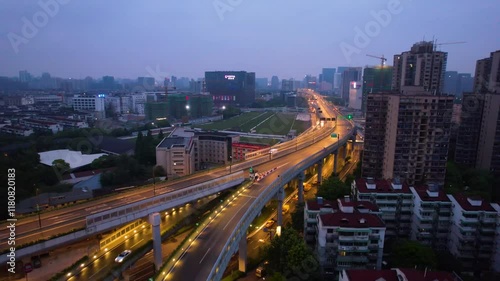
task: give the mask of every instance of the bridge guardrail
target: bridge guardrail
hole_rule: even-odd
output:
[[[281,188],[283,184],[293,179],[297,173],[303,170],[307,167],[317,162],[316,158],[320,158],[324,151],[318,151],[308,159],[313,159],[306,162],[301,162],[300,165],[294,167],[287,171],[277,179],[273,181],[270,185],[248,208],[250,211],[245,214],[239,222],[224,246],[224,250],[220,254],[209,275],[207,280],[220,280],[227,265],[232,255],[237,251],[239,242],[243,235],[246,234],[246,230],[254,218],[265,204],[267,202],[272,198],[279,188]],[[347,142],[347,141],[355,131],[353,126],[348,134],[340,139],[335,145],[337,148]]]

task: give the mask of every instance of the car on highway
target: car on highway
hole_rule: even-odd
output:
[[[126,250],[121,253],[115,258],[115,262],[121,263],[127,256],[131,254],[132,251],[130,250]]]
[[[272,220],[268,220],[265,225],[266,228],[269,228],[273,226],[275,222],[275,221],[271,219]]]

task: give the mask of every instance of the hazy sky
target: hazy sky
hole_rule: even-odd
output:
[[[81,78],[87,76],[100,77],[104,75],[132,78],[140,76],[175,76],[203,77],[206,70],[243,70],[256,72],[256,77],[303,78],[305,74],[318,75],[323,67],[376,65],[380,62],[365,54],[384,55],[389,58],[388,64],[392,65],[393,55],[408,50],[414,42],[436,38],[440,42],[466,41],[468,43],[441,46],[441,50],[448,52],[448,70],[473,73],[476,60],[489,56],[490,52],[500,49],[500,6],[497,0],[472,1],[468,0],[217,0],[144,0],[140,1],[106,0],[0,0],[0,75],[17,76],[19,70],[27,70],[37,76],[46,71],[54,76]],[[48,8],[43,8],[41,3],[49,3]]]

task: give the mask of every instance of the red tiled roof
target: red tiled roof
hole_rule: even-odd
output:
[[[459,205],[466,211],[492,211],[492,212],[496,211],[491,205],[490,203],[483,199],[478,198],[476,198],[481,200],[481,205],[479,206],[475,206],[471,205],[468,199],[469,197],[466,196],[462,194],[454,194],[456,195],[452,195]]]
[[[47,121],[38,120],[32,119],[24,119],[23,121],[27,122],[32,123],[38,124],[51,126],[52,125],[56,125],[58,124],[53,122]]]
[[[342,206],[349,207],[360,208],[364,208],[373,211],[379,211],[379,209],[377,205],[369,201],[350,201],[348,202],[344,199],[338,199],[341,203]]]
[[[398,281],[397,275],[395,270],[346,270],[346,273],[349,279],[349,281],[376,281],[380,278],[382,278],[386,281]]]
[[[366,213],[333,213],[331,214],[326,214],[320,215],[320,219],[324,226],[336,226],[357,228],[380,227],[384,227],[385,225],[381,219],[377,215]],[[361,220],[365,220],[362,224]]]
[[[447,272],[439,271],[435,272],[431,271],[424,272],[426,271],[421,271],[413,269],[403,269],[399,268],[399,269],[406,277],[408,281],[454,281],[453,275]]]
[[[439,194],[435,197],[429,196],[427,190],[428,192],[428,187],[426,186],[419,186],[414,188],[417,194],[422,201],[436,201],[451,202],[443,190],[439,190],[437,193]]]
[[[366,185],[366,180],[362,178],[355,180],[357,189],[359,193],[411,193],[409,186],[405,183],[402,184],[402,188],[400,189],[393,189],[391,181],[387,180],[374,180],[376,187],[375,189],[368,189]]]
[[[338,204],[336,201],[325,200],[324,199],[322,204],[319,204],[317,200],[311,200],[306,202],[308,211],[309,210],[318,211],[322,208],[332,208],[333,210],[337,210],[339,209]]]
[[[256,149],[260,149],[268,147],[271,147],[268,145],[253,144],[245,143],[232,143],[233,148],[242,148]]]

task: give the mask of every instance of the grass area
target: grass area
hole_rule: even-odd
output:
[[[240,138],[240,142],[250,143],[261,144],[266,144],[271,146],[278,143],[280,141],[276,139],[258,138],[245,137],[241,136]]]
[[[252,120],[249,120],[245,123],[240,126],[242,131],[246,132],[250,132],[251,130],[252,129],[268,118],[274,114],[273,112],[264,112],[264,114],[259,115],[259,117]]]
[[[246,113],[242,113],[241,115],[230,118],[231,119],[217,121],[212,123],[200,125],[195,125],[196,127],[201,128],[207,130],[223,130],[235,128],[240,127],[246,123],[249,122],[255,118],[258,119],[259,116],[264,114],[266,113],[260,112],[248,112]]]
[[[277,113],[273,115],[273,116],[257,127],[256,131],[260,134],[267,134],[286,135],[288,134],[296,117],[296,113]]]
[[[311,122],[310,121],[306,121],[296,120],[295,121],[292,127],[293,130],[296,130],[297,134],[296,134],[297,136],[304,132],[306,130],[311,126]]]

